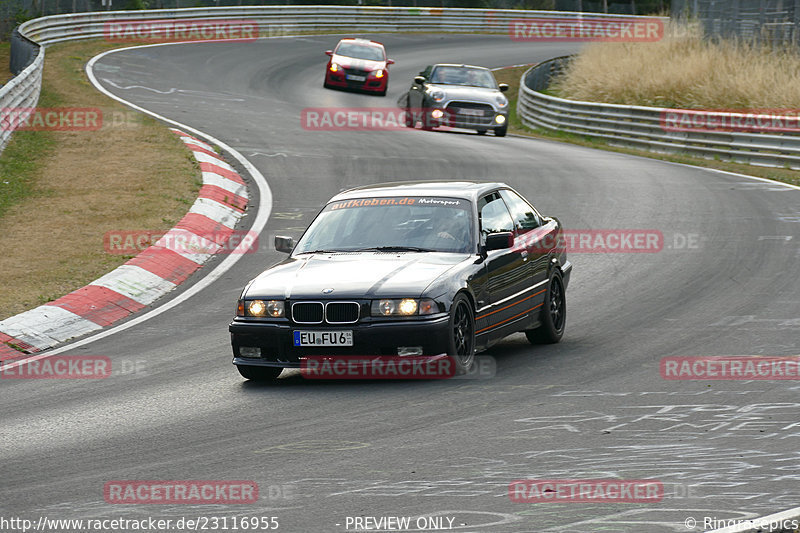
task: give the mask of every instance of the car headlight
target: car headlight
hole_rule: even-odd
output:
[[[383,78],[385,73],[383,69],[379,69],[375,71],[374,72],[374,76],[377,78]]]
[[[445,99],[445,92],[441,90],[437,89],[431,89],[430,91],[429,89],[429,94],[430,98],[437,102],[440,102]]]
[[[508,103],[508,100],[504,95],[500,94],[500,95],[495,96],[497,105],[501,107],[505,107]]]
[[[339,65],[335,63],[331,63],[330,67],[329,67],[331,72],[336,72],[340,70],[340,69]]]
[[[407,316],[428,315],[433,314],[439,311],[438,306],[434,300],[430,299],[420,299],[407,298],[403,299],[389,299],[373,300],[371,306],[371,312],[372,316]]]
[[[248,301],[240,300],[237,312],[237,316],[267,317],[276,318],[280,318],[284,317],[284,302],[279,300],[250,300]]]

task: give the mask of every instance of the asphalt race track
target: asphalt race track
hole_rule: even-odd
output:
[[[30,518],[175,518],[276,516],[282,532],[345,532],[348,516],[450,517],[456,531],[473,532],[686,532],[685,519],[721,518],[745,518],[793,508],[800,499],[798,381],[666,381],[658,370],[662,356],[797,355],[800,326],[800,191],[769,182],[552,142],[472,133],[411,131],[359,132],[308,131],[300,126],[301,111],[308,107],[392,107],[417,73],[432,62],[462,62],[494,67],[539,61],[576,50],[578,45],[514,42],[499,36],[380,35],[395,61],[386,98],[323,89],[324,50],[334,47],[337,36],[150,47],[113,53],[99,60],[93,71],[104,87],[124,99],[217,137],[247,157],[267,179],[275,202],[258,252],[247,256],[204,291],[155,318],[67,353],[110,356],[116,372],[105,380],[5,380],[1,386],[0,515]],[[558,346],[530,346],[522,335],[514,335],[484,354],[497,365],[493,377],[440,381],[313,381],[290,373],[274,384],[245,383],[231,364],[228,327],[239,291],[248,280],[283,256],[271,249],[274,234],[299,235],[325,201],[337,191],[362,184],[411,179],[476,179],[507,182],[570,229],[656,229],[664,234],[664,248],[656,253],[576,253],[568,298],[568,330]],[[110,480],[255,480],[261,489],[258,503],[243,505],[117,505],[104,502],[103,487]],[[521,479],[598,479],[656,479],[664,483],[665,497],[660,503],[516,503],[508,497],[508,483]],[[191,280],[166,300],[185,292]]]

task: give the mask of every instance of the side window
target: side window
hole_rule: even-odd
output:
[[[484,236],[491,233],[510,231],[514,231],[514,223],[505,204],[498,193],[493,193],[481,199],[479,203],[479,211],[481,227],[481,232]]]
[[[507,204],[513,218],[516,230],[520,233],[524,233],[540,226],[541,222],[537,213],[529,204],[518,195],[512,191],[508,190],[500,190],[500,194]]]

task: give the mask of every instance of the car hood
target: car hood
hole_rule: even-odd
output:
[[[433,253],[340,252],[342,253],[312,254],[291,258],[265,271],[252,281],[246,291],[245,298],[284,299],[324,299],[391,297],[420,297],[427,286],[454,267],[469,258],[469,254]],[[332,289],[328,294],[322,291]]]
[[[386,69],[386,61],[379,61],[359,59],[335,54],[332,57],[332,62],[336,63],[342,67],[350,69],[350,68],[371,71],[379,69]]]
[[[465,100],[477,102],[485,102],[499,108],[496,101],[497,96],[503,93],[497,89],[492,89],[476,87],[471,87],[454,85],[436,84],[428,84],[429,87],[438,89],[442,91],[446,94],[446,101],[459,100]]]

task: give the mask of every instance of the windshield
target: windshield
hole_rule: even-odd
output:
[[[341,43],[337,48],[335,54],[349,57],[366,60],[383,61],[385,58],[384,52],[380,47],[351,43]]]
[[[463,199],[432,197],[391,197],[387,198],[366,198],[329,203],[314,221],[298,243],[294,253],[372,250],[423,252],[427,251],[469,253],[473,250],[472,242],[471,203]]]
[[[454,66],[438,66],[433,71],[431,77],[431,82],[435,83],[453,85],[472,86],[485,88],[496,89],[497,87],[496,81],[490,71],[483,69]]]

